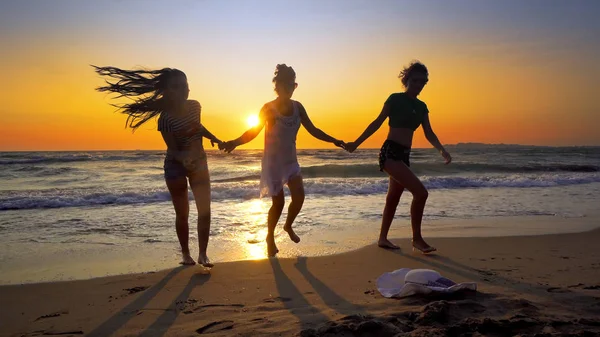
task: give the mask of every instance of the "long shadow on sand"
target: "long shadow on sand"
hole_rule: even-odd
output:
[[[186,267],[181,266],[174,269],[167,274],[156,284],[142,293],[139,297],[130,303],[103,323],[90,332],[87,336],[96,336],[100,337],[109,336],[116,332],[132,318],[136,316],[137,312],[145,307],[164,287],[172,278]]]
[[[364,308],[359,305],[353,304],[349,302],[339,295],[311,273],[307,265],[308,257],[298,257],[297,261],[295,264],[296,269],[300,272],[318,294],[328,307],[336,311],[341,314],[348,315],[365,314]]]
[[[180,307],[184,307],[193,289],[206,283],[210,278],[210,273],[205,274],[193,274],[182,291],[164,311],[162,315],[156,319],[154,323],[141,333],[139,336],[143,336],[154,337],[163,336],[167,330],[171,327],[177,318],[181,310]]]
[[[270,258],[269,261],[272,267],[277,289],[280,296],[279,299],[288,311],[297,317],[300,323],[300,328],[301,330],[313,327],[315,323],[317,324],[329,321],[329,318],[323,314],[320,310],[313,306],[308,301],[284,272],[279,262],[276,258]]]

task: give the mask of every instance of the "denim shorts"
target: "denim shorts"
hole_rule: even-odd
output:
[[[169,156],[166,157],[164,161],[164,179],[174,179],[182,177],[190,177],[196,172],[208,170],[206,155],[205,154],[202,156],[200,156],[193,161],[193,167],[189,168],[189,169],[185,167],[183,163],[180,162]]]

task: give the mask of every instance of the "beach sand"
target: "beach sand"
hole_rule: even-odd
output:
[[[511,237],[465,238],[434,238],[429,241],[438,248],[438,254],[426,256],[411,252],[409,239],[392,240],[403,247],[400,251],[384,250],[373,245],[342,254],[327,256],[220,263],[209,272],[199,267],[183,267],[151,273],[126,275],[74,281],[0,286],[0,336],[191,336],[207,334],[211,336],[561,336],[600,336],[600,229],[582,233]],[[477,281],[478,291],[447,296],[386,299],[377,292],[375,281],[380,274],[403,267],[433,269],[458,282]]]

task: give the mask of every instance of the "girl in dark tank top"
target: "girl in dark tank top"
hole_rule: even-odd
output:
[[[391,249],[399,249],[399,247],[392,243],[387,237],[393,219],[401,196],[406,187],[413,195],[413,200],[411,206],[412,245],[414,250],[418,250],[424,253],[430,253],[436,250],[423,239],[421,231],[421,225],[424,209],[428,195],[428,191],[419,179],[411,170],[409,160],[413,133],[421,124],[427,139],[443,156],[447,165],[452,161],[451,156],[444,148],[438,139],[431,126],[429,119],[429,111],[426,104],[417,98],[428,81],[428,70],[421,62],[414,62],[404,68],[399,76],[406,90],[402,93],[394,93],[388,97],[380,114],[354,142],[347,143],[346,148],[349,152],[353,152],[361,144],[380,128],[385,119],[389,117],[389,130],[388,137],[381,148],[379,156],[379,166],[381,171],[385,171],[390,177],[386,202],[383,212],[381,228],[378,243],[379,247]]]

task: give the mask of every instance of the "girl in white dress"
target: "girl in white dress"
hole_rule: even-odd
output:
[[[318,139],[335,144],[336,146],[344,148],[345,143],[330,136],[314,126],[301,103],[291,99],[295,89],[297,88],[296,75],[293,69],[285,64],[278,64],[273,81],[278,98],[265,104],[261,109],[259,117],[260,121],[258,125],[250,129],[237,139],[224,143],[219,147],[228,152],[233,151],[236,147],[251,141],[266,127],[260,186],[260,197],[267,195],[272,196],[272,205],[268,214],[268,233],[266,239],[269,256],[274,256],[278,251],[274,238],[274,231],[285,205],[283,187],[286,183],[290,189],[291,199],[284,228],[293,242],[298,243],[300,239],[293,230],[292,224],[302,207],[305,195],[301,173],[296,154],[296,139],[301,123],[311,135]]]

